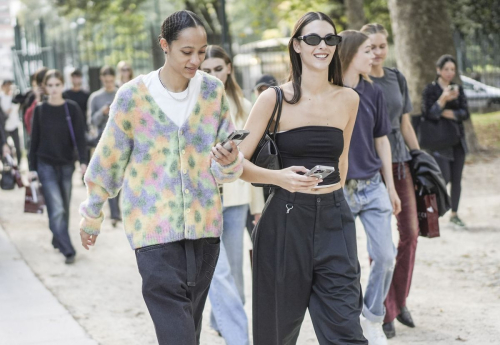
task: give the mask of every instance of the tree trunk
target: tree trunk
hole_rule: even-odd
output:
[[[421,98],[422,92],[426,85],[434,80],[436,75],[435,63],[441,55],[446,54],[456,55],[449,18],[446,6],[446,1],[422,0],[388,0],[390,14],[396,50],[396,56],[398,67],[406,76],[413,106],[413,114],[421,113]],[[478,152],[480,148],[472,123],[469,119],[464,123],[469,147],[471,153]]]
[[[356,30],[360,30],[363,25],[367,23],[365,14],[363,6],[363,0],[345,0],[344,6],[346,10],[347,20],[348,29]]]

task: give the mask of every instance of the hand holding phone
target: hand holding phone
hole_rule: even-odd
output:
[[[323,180],[328,176],[334,172],[335,172],[335,168],[330,166],[326,166],[318,165],[314,167],[309,171],[309,172],[304,175],[306,176],[310,176],[317,177]]]
[[[230,152],[232,151],[232,148],[229,142],[230,141],[232,140],[235,144],[237,146],[251,133],[247,130],[235,130],[229,135],[227,139],[222,142],[221,144],[224,148]]]

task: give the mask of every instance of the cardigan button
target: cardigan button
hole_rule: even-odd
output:
[[[185,150],[182,150],[181,153],[183,156],[185,154]]]
[[[188,209],[190,208],[186,209],[186,213],[190,214],[188,213],[190,213],[190,209]]]

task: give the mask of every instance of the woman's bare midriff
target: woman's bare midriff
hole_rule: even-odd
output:
[[[316,189],[311,189],[311,190],[307,192],[303,192],[301,193],[310,194],[327,194],[337,190],[341,189],[342,187],[340,183],[338,183],[328,188]]]

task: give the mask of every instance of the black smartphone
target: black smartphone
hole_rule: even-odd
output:
[[[235,130],[229,135],[227,139],[222,142],[221,145],[226,149],[231,152],[232,148],[229,142],[232,140],[237,146],[251,133],[247,130]]]

